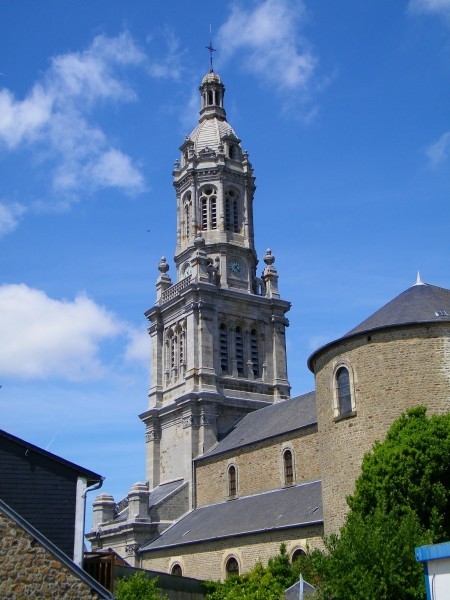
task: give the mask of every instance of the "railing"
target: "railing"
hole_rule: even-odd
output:
[[[189,286],[191,279],[191,274],[177,283],[173,285],[163,292],[162,291],[160,302],[164,303],[176,297],[185,289]]]

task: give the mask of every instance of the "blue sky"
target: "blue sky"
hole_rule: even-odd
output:
[[[21,0],[3,3],[0,30],[0,335],[1,428],[107,476],[104,489],[120,500],[135,481],[144,479],[144,430],[137,416],[147,408],[149,357],[144,311],[153,306],[158,259],[165,254],[173,265],[176,205],[171,173],[181,142],[196,125],[199,107],[198,85],[209,68],[208,44],[210,23],[215,48],[214,65],[226,85],[225,105],[228,119],[249,152],[256,174],[255,218],[257,251],[261,259],[269,246],[276,258],[282,296],[292,302],[288,340],[289,377],[295,394],[311,390],[314,383],[305,359],[318,346],[345,333],[415,281],[418,268],[425,282],[450,288],[449,256],[450,222],[450,0],[341,0],[271,0],[224,2],[160,2]]]

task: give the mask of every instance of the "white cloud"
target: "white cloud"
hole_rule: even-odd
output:
[[[308,92],[317,64],[317,60],[306,42],[299,34],[298,27],[305,15],[304,5],[301,1],[287,0],[265,0],[252,9],[246,9],[242,6],[235,4],[227,21],[219,30],[217,42],[220,47],[221,56],[226,60],[238,52],[246,69],[277,88],[298,92]]]
[[[54,57],[42,81],[37,82],[24,100],[15,99],[12,93],[7,89],[0,90],[0,143],[10,149],[17,148],[21,145],[34,144],[41,152],[41,156],[56,163],[53,173],[53,185],[56,190],[76,193],[86,189],[90,190],[107,187],[117,187],[129,192],[138,192],[144,190],[144,178],[130,158],[112,146],[103,130],[93,122],[90,113],[92,108],[105,101],[129,101],[135,99],[135,94],[126,81],[122,73],[124,67],[144,66],[147,57],[136,45],[128,32],[113,38],[98,35],[87,50]],[[109,171],[109,166],[119,167],[116,175]]]
[[[100,376],[104,370],[100,356],[100,344],[125,333],[125,326],[111,313],[84,295],[78,295],[73,301],[52,299],[42,291],[30,288],[23,284],[1,285],[0,288],[0,372],[4,375],[33,379],[42,379],[56,377],[78,380],[88,379]]]
[[[408,7],[411,12],[419,14],[434,14],[445,18],[450,19],[450,0],[410,0]]]
[[[447,160],[450,154],[450,130],[441,135],[441,137],[434,143],[429,146],[426,150],[426,154],[429,160],[430,167],[436,167],[438,166]]]
[[[162,78],[166,78],[175,80],[179,80],[182,72],[182,66],[181,68],[183,53],[180,49],[179,41],[171,30],[167,29],[163,33],[168,49],[168,55],[161,61],[153,61],[149,66],[149,72],[153,77]]]
[[[0,202],[0,238],[4,235],[13,231],[17,226],[22,215],[26,212],[26,208],[22,205],[18,203],[13,203],[8,205]]]
[[[151,350],[150,336],[146,330],[131,329],[128,333],[129,341],[125,353],[125,359],[130,362],[140,363],[145,367],[149,369]]]

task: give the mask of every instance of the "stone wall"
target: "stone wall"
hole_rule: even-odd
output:
[[[360,473],[360,467],[364,453],[370,450],[376,440],[383,440],[390,425],[408,408],[425,404],[431,413],[450,412],[450,327],[445,324],[431,324],[426,326],[412,326],[381,331],[376,331],[340,342],[318,355],[315,361],[317,411],[319,432],[318,436],[322,481],[325,529],[326,534],[337,531],[343,523],[347,511],[346,496],[353,492],[355,480]],[[338,364],[343,364],[350,370],[355,406],[355,416],[338,420],[333,407],[333,379]]]
[[[54,557],[48,550],[41,546],[26,532],[11,519],[0,513],[0,598],[11,600],[23,600],[27,598],[40,599],[89,600],[99,599],[98,594],[94,592],[81,580],[76,577],[65,565]]]
[[[228,466],[234,464],[237,470],[237,480],[238,496],[245,496],[259,493],[279,488],[284,485],[283,451],[288,448],[292,451],[294,466],[294,483],[302,483],[319,479],[320,475],[317,442],[317,429],[315,425],[283,436],[278,436],[274,439],[263,441],[235,451],[198,461],[196,469],[196,505],[201,506],[212,503],[226,500],[228,496]]]
[[[184,576],[202,579],[218,580],[225,578],[225,565],[228,559],[232,556],[237,559],[240,569],[240,573],[249,572],[259,560],[265,565],[271,557],[278,554],[282,541],[286,544],[288,552],[291,556],[296,549],[323,548],[322,538],[323,534],[323,529],[320,525],[250,535],[178,547],[149,552],[142,555],[142,568],[169,573],[173,563],[179,563],[182,567]]]

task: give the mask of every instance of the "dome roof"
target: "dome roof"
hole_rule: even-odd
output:
[[[323,346],[314,352],[308,359],[308,367],[313,371],[313,362],[317,355],[334,344],[340,343],[359,334],[366,333],[376,330],[392,327],[431,323],[450,322],[450,290],[427,284],[420,283],[410,287],[385,305],[343,336]]]
[[[217,151],[223,137],[230,135],[236,137],[235,132],[227,121],[214,118],[210,118],[199,123],[188,138],[194,142],[194,146],[196,153],[208,147],[212,150]]]
[[[202,85],[206,84],[207,83],[222,83],[219,75],[213,71],[211,71],[205,75],[202,81]]]

